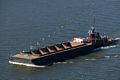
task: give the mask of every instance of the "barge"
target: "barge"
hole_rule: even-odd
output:
[[[93,29],[89,30],[88,35],[86,38],[74,38],[72,39],[67,42],[66,42],[59,44],[55,44],[51,46],[46,47],[37,49],[35,50],[30,50],[27,52],[20,52],[14,55],[11,55],[9,59],[9,63],[13,64],[24,65],[28,65],[33,66],[31,65],[41,66],[45,66],[51,64],[55,63],[53,62],[58,62],[73,58],[79,56],[88,54],[95,49],[103,46],[107,46],[116,42],[116,40],[111,37],[105,35],[101,35],[98,31],[97,33],[93,27],[91,28]]]

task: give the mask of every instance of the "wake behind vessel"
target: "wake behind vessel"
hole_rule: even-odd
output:
[[[40,66],[38,65],[42,66],[54,63],[55,62],[63,61],[69,59],[82,55],[84,55],[90,53],[90,51],[91,51],[95,49],[100,47],[109,45],[116,42],[116,40],[112,38],[105,35],[100,35],[100,33],[99,32],[95,32],[94,27],[93,29],[93,26],[91,30],[89,30],[88,35],[86,38],[74,38],[67,42],[66,42],[59,44],[55,44],[51,46],[46,47],[37,49],[35,50],[31,50],[27,52],[21,52],[17,54],[10,56],[9,63],[23,65],[35,65]]]

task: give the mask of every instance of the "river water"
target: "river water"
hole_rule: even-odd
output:
[[[87,32],[93,24],[93,16],[95,16],[95,25],[96,30],[101,32],[102,33],[110,35],[117,38],[120,38],[120,0],[0,0],[0,74],[0,80],[120,80],[120,43],[111,46],[103,47],[90,54],[85,56],[81,56],[73,59],[68,60],[64,62],[55,63],[55,64],[47,67],[41,68],[30,67],[22,66],[12,65],[8,63],[10,54],[14,54],[21,51],[26,51],[30,49],[31,48],[36,48],[46,46],[57,43],[60,43],[68,40],[74,37],[85,37],[87,34]]]

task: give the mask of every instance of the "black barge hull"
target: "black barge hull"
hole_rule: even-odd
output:
[[[51,64],[55,62],[59,62],[64,61],[68,59],[69,59],[79,56],[85,55],[89,53],[90,53],[90,50],[91,52],[94,48],[94,46],[92,45],[88,45],[83,47],[78,47],[68,50],[60,52],[58,52],[54,54],[45,56],[37,59],[33,59],[32,62],[33,64],[38,65],[47,65]]]
[[[10,57],[10,61],[11,63],[15,62],[15,64],[18,63],[19,65],[19,62],[22,66],[22,62],[24,66],[24,62],[26,64],[30,64],[44,66],[49,65],[55,62],[59,62],[64,61],[68,59],[74,58],[75,57],[84,55],[88,54],[95,49],[103,46],[109,45],[117,41],[109,41],[111,42],[107,42],[106,44],[103,44],[103,42],[99,43],[87,44],[87,45],[75,47],[67,50],[62,51],[47,55],[43,56],[42,56],[39,58],[29,60],[27,59],[18,58],[14,57]]]

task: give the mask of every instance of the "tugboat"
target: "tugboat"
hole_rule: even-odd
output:
[[[92,29],[88,31],[88,36],[85,38],[74,38],[70,40],[67,42],[66,42],[59,44],[55,44],[51,46],[46,47],[37,49],[35,50],[31,50],[27,52],[21,52],[17,54],[10,56],[9,63],[23,65],[28,65],[28,64],[32,66],[33,65],[41,66],[45,66],[51,64],[55,62],[63,61],[69,59],[79,56],[84,55],[89,53],[95,49],[103,46],[107,46],[116,42],[116,40],[111,37],[109,37],[105,35],[100,35],[100,33],[95,31],[95,30],[92,26]]]

